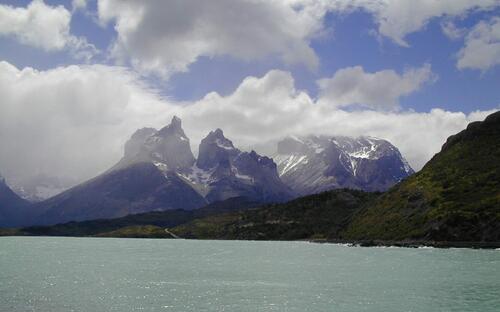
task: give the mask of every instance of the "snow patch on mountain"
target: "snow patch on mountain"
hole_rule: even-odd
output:
[[[195,165],[183,172],[179,172],[178,174],[192,183],[198,185],[208,186],[210,182],[211,176],[213,172],[213,170],[205,170],[197,167],[196,163]]]
[[[385,140],[373,137],[363,137],[353,138],[342,136],[329,137],[312,135],[300,138],[293,136],[287,137],[278,143],[278,153],[272,157],[277,164],[280,177],[285,183],[300,194],[307,194],[334,188],[355,188],[369,191],[386,189],[414,172],[395,146]]]
[[[307,156],[305,155],[277,155],[277,156],[273,158],[279,169],[280,167],[279,174],[280,176],[285,174],[291,170],[292,170],[302,164],[307,164],[308,160]]]

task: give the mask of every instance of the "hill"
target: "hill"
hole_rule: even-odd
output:
[[[179,209],[164,211],[159,211],[137,214],[128,215],[124,217],[112,219],[102,219],[74,222],[75,221],[49,226],[34,226],[22,228],[17,230],[7,229],[0,230],[0,235],[70,236],[96,236],[119,237],[170,237],[170,235],[165,235],[164,229],[172,227],[189,222],[194,219],[206,217],[215,214],[225,213],[241,209],[246,209],[260,205],[246,198],[238,197],[219,202],[213,203],[196,210],[185,210]]]
[[[473,122],[463,131],[449,138],[440,152],[427,163],[421,171],[396,186],[380,197],[357,216],[342,235],[346,239],[372,239],[395,240],[410,239],[432,241],[500,241],[500,111],[487,117],[484,122]]]
[[[266,240],[332,239],[338,237],[340,232],[350,223],[353,216],[367,203],[375,199],[379,193],[371,193],[355,190],[334,190],[296,199],[286,203],[267,205],[263,207],[232,213],[220,214],[194,220],[188,223],[176,227],[170,230],[177,235],[184,238]]]
[[[384,194],[365,193],[357,191],[339,190],[301,198],[284,204],[269,205],[261,208],[238,213],[219,215],[193,221],[171,230],[178,235],[184,237],[238,239],[313,239],[317,238],[339,241],[358,242],[374,241],[396,243],[405,242],[430,243],[442,246],[474,246],[474,244],[460,244],[464,242],[500,242],[500,112],[488,116],[485,121],[472,123],[462,132],[449,138],[441,151],[432,158],[420,172],[401,182]]]

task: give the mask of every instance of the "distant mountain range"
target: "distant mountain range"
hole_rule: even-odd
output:
[[[183,237],[239,239],[322,239],[336,241],[382,243],[386,242],[406,245],[417,244],[430,244],[438,246],[473,246],[498,247],[500,243],[500,111],[487,117],[484,122],[473,122],[462,132],[449,138],[441,151],[430,160],[421,171],[404,180],[386,192],[379,195],[349,190],[338,190],[300,198],[287,203],[268,206],[243,212],[206,217],[171,229],[173,233]]]
[[[304,138],[288,137],[278,143],[277,155],[273,157],[277,164],[280,177],[296,194],[305,195],[317,193],[328,190],[342,188],[358,189],[368,191],[384,191],[415,172],[410,167],[397,148],[388,141],[371,137],[361,137],[357,138],[341,137],[309,136]]]
[[[487,117],[485,121],[472,123],[462,132],[449,138],[440,152],[429,161],[421,171],[401,181],[384,193],[344,189],[339,189],[306,196],[283,203],[262,204],[239,197],[216,203],[198,210],[176,210],[133,215],[118,219],[75,222],[53,226],[0,231],[4,235],[65,235],[88,236],[187,238],[285,240],[315,240],[339,242],[355,242],[367,245],[380,244],[394,244],[402,246],[432,245],[436,246],[481,247],[498,248],[500,244],[500,111]],[[297,139],[309,146],[303,139]]]
[[[161,129],[145,128],[137,130],[125,144],[123,157],[119,162],[103,174],[41,202],[22,206],[27,208],[15,209],[13,204],[5,203],[13,213],[6,213],[0,222],[0,226],[13,226],[35,224],[52,224],[64,222],[106,218],[117,218],[131,214],[178,209],[193,210],[215,202],[237,197],[244,197],[251,201],[260,203],[283,202],[296,197],[337,188],[350,188],[371,191],[385,190],[414,172],[395,147],[387,141],[369,137],[358,138],[311,136],[304,138],[289,137],[278,143],[278,153],[274,159],[251,152],[241,151],[226,137],[221,129],[212,130],[200,143],[197,159],[192,153],[189,139],[183,131],[181,120],[174,116],[170,124]],[[20,216],[15,216],[17,210]]]
[[[269,158],[253,152],[239,151],[220,129],[211,132],[201,141],[197,160],[192,154],[189,141],[184,132],[179,118],[174,117],[169,125],[159,130],[148,128],[140,129],[126,142],[124,156],[117,164],[101,175],[46,200],[30,206],[30,217],[23,213],[23,218],[6,217],[2,219],[2,226],[13,226],[31,224],[51,224],[69,221],[77,221],[101,218],[116,218],[130,214],[177,209],[196,209],[211,203],[237,197],[245,197],[256,202],[279,202],[291,199],[296,195],[279,179],[276,164]],[[16,211],[11,204],[6,202],[10,210]]]
[[[6,183],[5,179],[0,175],[0,225],[18,225],[23,223],[23,221],[29,217],[29,213],[30,203],[22,198],[12,191]]]

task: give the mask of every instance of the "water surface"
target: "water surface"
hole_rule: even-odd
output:
[[[213,241],[90,238],[0,237],[0,311],[45,311],[49,312],[70,311],[348,311],[412,312],[453,311],[500,311],[500,250],[376,248],[346,247],[340,245],[286,242]]]

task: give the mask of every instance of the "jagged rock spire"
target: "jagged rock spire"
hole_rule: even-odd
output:
[[[201,142],[199,146],[199,153],[197,163],[198,168],[208,169],[212,168],[223,162],[227,162],[231,158],[238,154],[240,151],[235,148],[231,140],[227,139],[224,135],[222,130],[218,128],[219,129],[210,132]]]
[[[170,124],[164,127],[157,132],[161,136],[176,134],[183,138],[188,139],[187,138],[182,128],[182,122],[180,118],[174,115],[172,119]]]
[[[170,170],[175,170],[181,168],[189,167],[194,164],[195,160],[190,147],[189,140],[183,131],[181,119],[174,115],[170,124],[158,131],[152,128],[144,128],[136,131],[125,145],[125,153],[124,157],[117,166],[122,167],[131,163],[138,162],[146,162],[161,163],[163,168]]]

